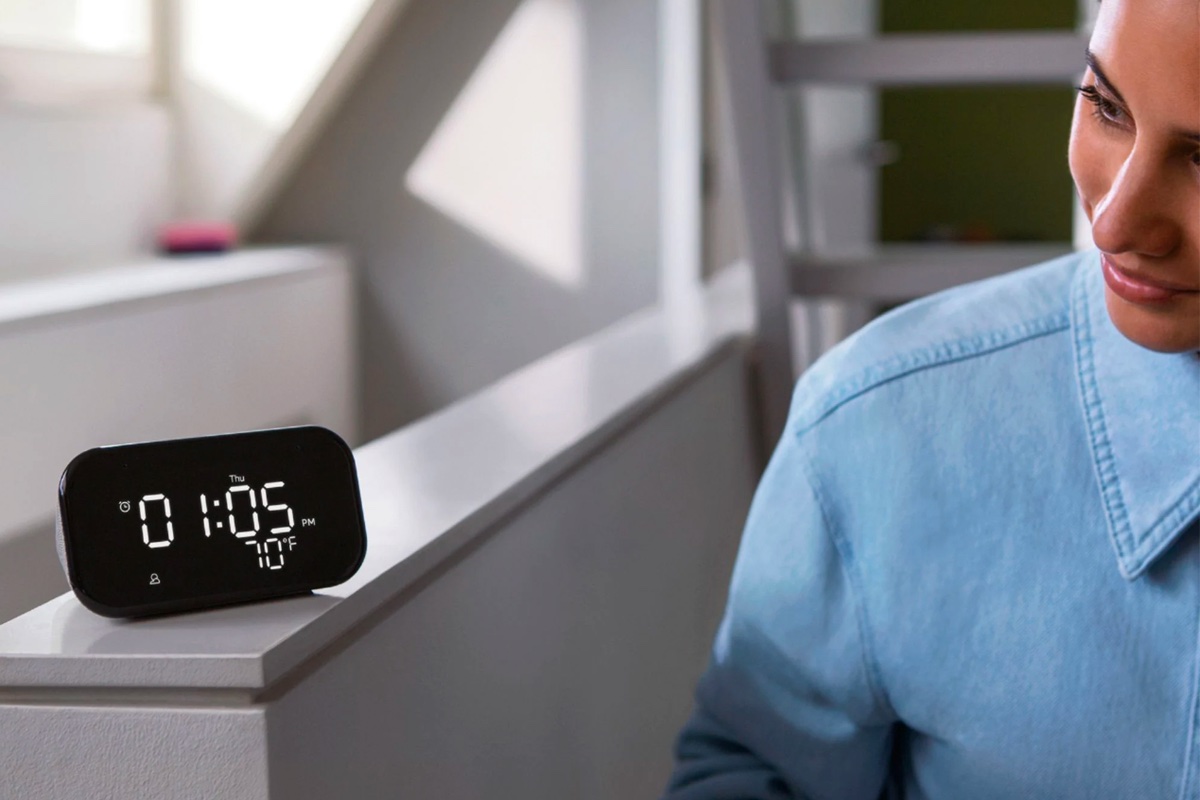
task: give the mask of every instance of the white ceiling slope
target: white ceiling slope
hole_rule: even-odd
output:
[[[178,133],[176,168],[178,212],[181,216],[232,220],[245,232],[253,229],[284,183],[399,18],[410,0],[339,0],[338,4],[317,0],[178,0],[173,24],[178,40],[176,63],[172,64],[171,89]]]

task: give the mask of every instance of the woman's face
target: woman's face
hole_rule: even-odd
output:
[[[1122,334],[1139,345],[1161,352],[1200,351],[1200,4],[1195,0],[1103,0],[1089,48],[1089,65],[1075,110],[1069,149],[1070,168],[1102,257],[1108,314]]]

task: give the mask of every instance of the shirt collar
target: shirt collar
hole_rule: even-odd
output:
[[[1143,348],[1127,340],[1112,324],[1105,306],[1103,280],[1097,252],[1082,259],[1072,284],[1071,316],[1077,380],[1108,531],[1122,575],[1131,580],[1139,576],[1161,555],[1200,512],[1200,360],[1195,353],[1161,354]]]

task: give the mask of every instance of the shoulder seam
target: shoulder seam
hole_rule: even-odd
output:
[[[802,451],[800,462],[805,477],[821,515],[825,532],[831,541],[849,585],[849,590],[857,624],[862,663],[868,688],[877,705],[893,719],[899,719],[884,684],[881,668],[875,653],[874,639],[865,602],[865,596],[854,560],[851,546],[834,525],[808,453]]]
[[[1029,321],[1005,329],[967,337],[900,354],[868,367],[842,384],[796,421],[791,434],[796,437],[801,436],[847,402],[884,384],[916,372],[981,356],[1034,339],[1070,329],[1070,314],[1068,309],[1052,315]]]

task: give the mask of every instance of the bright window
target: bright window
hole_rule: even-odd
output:
[[[40,48],[126,54],[145,54],[149,48],[149,0],[0,0],[0,45],[12,45],[28,48]]]
[[[38,103],[147,95],[151,84],[151,0],[0,0],[0,98]]]

